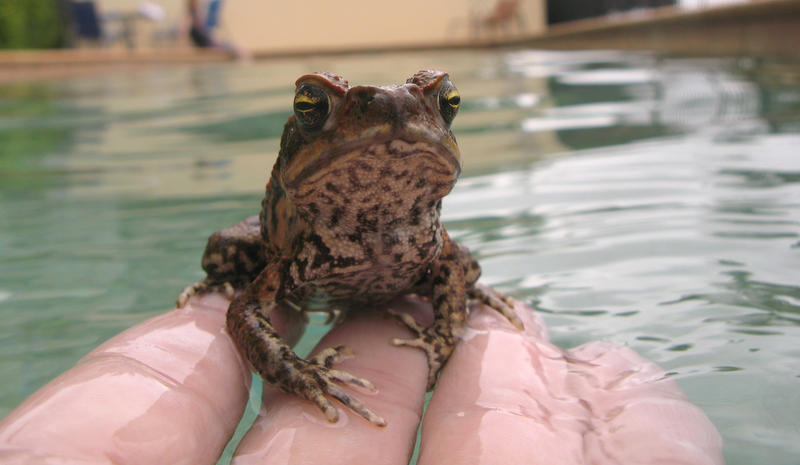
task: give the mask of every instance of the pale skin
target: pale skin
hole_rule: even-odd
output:
[[[688,402],[677,386],[658,367],[627,349],[594,342],[566,352],[550,344],[541,318],[520,303],[514,308],[526,326],[522,333],[492,309],[474,307],[461,342],[442,373],[425,416],[419,464],[552,464],[722,464],[721,439],[701,410]],[[192,299],[186,308],[174,310],[129,329],[94,350],[71,369],[38,391],[0,422],[0,460],[15,463],[37,463],[56,458],[59,463],[214,464],[245,409],[251,374],[224,329],[227,301],[217,294]],[[343,463],[408,464],[425,395],[428,366],[422,351],[392,346],[388,341],[411,334],[395,320],[373,311],[354,316],[333,330],[319,344],[323,348],[346,343],[356,355],[335,366],[372,380],[379,392],[358,391],[364,402],[387,419],[387,427],[379,428],[340,406],[340,421],[331,425],[311,403],[266,385],[261,414],[238,447],[234,463],[314,464]],[[390,303],[392,309],[410,312],[423,325],[432,321],[428,304],[407,298]],[[295,341],[303,325],[300,319],[282,312],[271,321],[286,340]]]

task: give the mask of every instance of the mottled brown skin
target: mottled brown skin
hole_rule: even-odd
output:
[[[297,82],[294,111],[284,127],[279,156],[267,185],[259,217],[251,217],[210,237],[202,262],[208,277],[187,289],[178,299],[181,306],[191,295],[211,289],[226,289],[233,298],[227,316],[229,333],[256,371],[267,381],[316,404],[330,421],[337,421],[338,412],[326,395],[334,398],[378,426],[386,423],[336,384],[347,383],[374,389],[371,383],[332,367],[348,350],[342,346],[328,349],[309,359],[299,358],[275,331],[270,322],[270,312],[280,302],[302,308],[312,298],[326,297],[331,308],[345,309],[384,302],[403,294],[414,293],[431,299],[436,320],[429,328],[420,327],[409,315],[395,315],[415,334],[412,339],[393,339],[393,345],[423,348],[429,361],[428,389],[432,389],[438,373],[452,352],[468,312],[467,299],[475,299],[492,306],[521,328],[506,298],[487,287],[476,284],[481,269],[468,250],[451,240],[440,221],[441,200],[452,188],[460,172],[460,156],[450,125],[461,101],[446,73],[421,70],[403,85],[387,87],[351,86],[340,77],[325,73],[302,76]]]

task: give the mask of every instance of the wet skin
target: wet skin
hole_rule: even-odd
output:
[[[428,70],[418,72],[403,85],[385,87],[351,86],[341,77],[326,73],[304,75],[297,80],[293,114],[284,127],[280,152],[269,179],[260,214],[210,236],[202,262],[208,277],[183,291],[177,302],[182,306],[193,294],[222,289],[234,296],[227,313],[227,330],[255,370],[267,381],[316,404],[331,423],[337,421],[338,413],[328,397],[334,398],[378,427],[387,423],[341,387],[345,383],[375,390],[371,382],[332,367],[350,352],[344,345],[329,348],[308,359],[299,358],[274,329],[269,317],[276,305],[287,304],[305,310],[312,299],[326,301],[329,309],[347,310],[388,301],[402,294],[416,294],[430,299],[434,309],[434,323],[422,328],[409,315],[392,313],[416,335],[411,339],[392,339],[392,344],[424,349],[429,363],[428,390],[433,389],[437,375],[450,356],[468,314],[468,299],[480,301],[502,313],[516,327],[523,328],[506,297],[477,282],[481,269],[468,250],[450,239],[440,221],[441,199],[452,189],[461,170],[460,154],[450,127],[460,105],[460,96],[446,73]]]

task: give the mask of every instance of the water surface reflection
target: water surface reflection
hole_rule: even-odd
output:
[[[443,206],[448,229],[482,258],[485,280],[536,306],[545,315],[554,341],[563,347],[601,339],[629,346],[666,367],[724,434],[728,464],[795,464],[800,449],[794,438],[800,430],[795,412],[800,411],[800,348],[800,287],[797,279],[800,213],[800,70],[796,64],[759,59],[676,60],[643,54],[519,51],[506,53],[461,52],[280,60],[243,67],[206,66],[147,70],[124,76],[87,78],[0,87],[0,370],[0,415],[115,332],[164,310],[184,285],[200,277],[199,258],[207,234],[255,212],[289,112],[293,79],[306,72],[325,69],[341,73],[354,83],[397,83],[424,66],[449,70],[465,101],[454,127],[464,155],[465,176]],[[313,327],[302,351],[323,329]]]

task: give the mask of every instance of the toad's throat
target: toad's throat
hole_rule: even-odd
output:
[[[330,220],[326,226],[331,228],[346,227],[352,216],[388,227],[408,221],[414,222],[426,212],[436,208],[439,200],[451,191],[459,173],[458,164],[449,155],[443,155],[441,146],[423,142],[408,142],[401,140],[392,140],[382,143],[367,145],[336,154],[327,159],[327,166],[322,167],[301,181],[288,186],[288,191],[294,205],[307,216],[314,218],[324,216]]]

